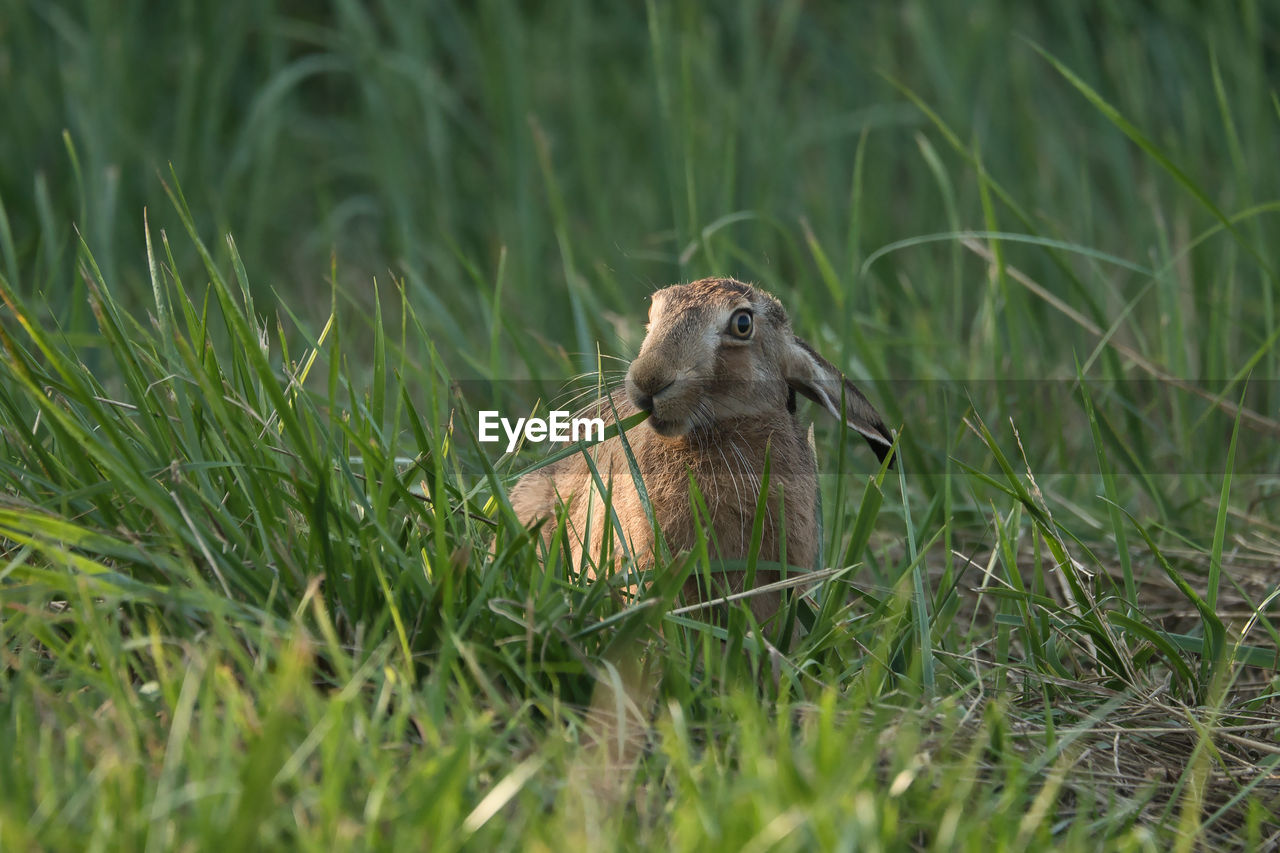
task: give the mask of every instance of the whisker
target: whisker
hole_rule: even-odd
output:
[[[733,488],[736,508],[741,509],[742,505],[742,498],[737,475],[734,464],[730,462],[725,453],[724,443],[718,445],[717,449],[726,471],[730,479],[730,484]],[[741,531],[739,545],[741,546]]]
[[[759,483],[753,472],[740,444],[737,440],[731,440],[730,445],[738,464],[738,469],[744,480],[744,485],[749,485],[747,493],[749,498],[754,491],[755,497],[751,500],[749,505],[740,503],[740,511],[744,520],[750,515],[753,516],[754,505],[759,493]],[[744,555],[750,545],[749,536],[749,527],[744,525],[740,535],[740,542]],[[741,437],[741,432],[739,428],[734,431],[732,439],[737,439]]]
[[[608,372],[588,371],[571,376],[562,382],[560,387],[566,389],[576,386],[587,385],[592,387],[601,386],[611,387],[620,383],[625,375],[625,371]]]

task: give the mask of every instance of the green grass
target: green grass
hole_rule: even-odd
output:
[[[1270,3],[1047,10],[1017,3],[504,5],[258,3],[84,5],[0,0],[0,90],[9,109],[0,162],[0,849],[502,848],[927,849],[1260,849],[1280,841],[1277,591],[1280,395],[1276,43],[1280,18]],[[624,602],[622,577],[590,584],[514,522],[504,491],[545,453],[502,457],[473,438],[478,408],[523,411],[566,396],[565,380],[635,353],[651,288],[707,274],[734,274],[776,292],[804,337],[857,380],[901,433],[902,466],[888,473],[817,412],[826,575],[790,615],[808,630],[753,626],[743,606],[715,625],[679,608],[682,579],[717,569],[702,551],[661,561],[640,598]]]

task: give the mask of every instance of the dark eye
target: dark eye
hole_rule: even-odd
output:
[[[739,309],[733,313],[729,321],[728,330],[729,334],[740,339],[749,339],[751,335],[753,327],[753,315],[750,309]]]

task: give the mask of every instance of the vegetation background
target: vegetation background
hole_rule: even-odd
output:
[[[739,849],[1167,849],[1275,847],[1280,841],[1275,605],[1280,495],[1280,256],[1280,5],[1268,2],[691,3],[63,2],[0,0],[0,442],[0,848],[71,849],[661,846]],[[496,459],[468,435],[478,401],[518,410],[567,395],[565,381],[635,352],[650,290],[712,273],[752,280],[782,297],[800,331],[868,391],[902,435],[902,467],[877,472],[863,448],[818,419],[828,574],[790,614],[809,629],[798,645],[736,613],[719,627],[678,612],[675,591],[706,555],[676,556],[631,603],[538,556],[504,509],[504,489],[541,454]]]

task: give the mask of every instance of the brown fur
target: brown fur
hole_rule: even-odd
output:
[[[893,439],[870,403],[809,345],[795,337],[783,305],[764,291],[731,279],[709,279],[662,289],[653,295],[647,336],[627,375],[625,386],[589,408],[588,415],[613,423],[613,410],[622,419],[651,407],[651,418],[626,434],[658,523],[672,554],[698,546],[690,499],[689,476],[696,481],[712,518],[707,545],[714,558],[747,558],[767,447],[770,460],[769,492],[759,559],[781,562],[785,534],[785,562],[803,572],[813,569],[818,551],[816,459],[806,429],[795,413],[795,391],[810,397],[838,416],[843,396],[847,425],[864,435],[883,459]],[[554,516],[557,500],[567,503],[568,543],[576,567],[587,557],[587,571],[594,575],[605,528],[603,499],[582,456],[577,454],[526,476],[510,492],[517,517],[526,524]],[[655,544],[620,441],[616,436],[588,450],[606,489],[612,489],[612,506],[624,536],[641,569],[652,564]],[[685,584],[684,597],[693,601],[743,591],[744,571],[712,575],[722,586],[709,597],[695,576]],[[748,599],[757,621],[764,622],[778,611],[781,594],[770,591]],[[752,314],[750,339],[741,341],[730,329],[731,321],[744,309]],[[779,580],[777,571],[760,571],[755,578],[758,586]],[[615,538],[613,560],[622,552]]]

